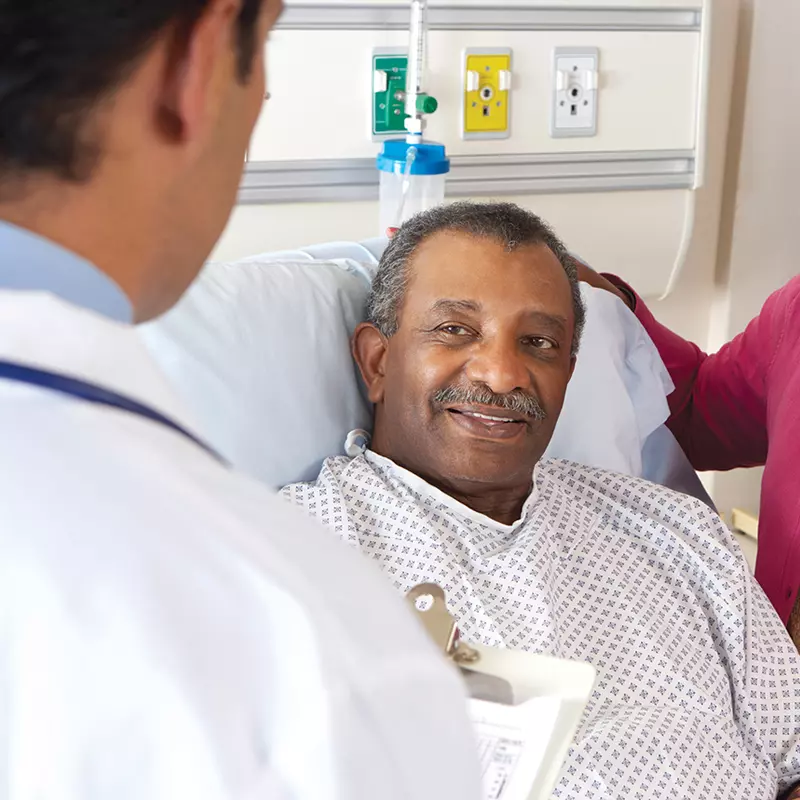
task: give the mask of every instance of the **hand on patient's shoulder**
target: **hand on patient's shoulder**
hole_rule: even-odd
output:
[[[573,256],[578,270],[578,279],[596,288],[605,290],[619,297],[628,307],[632,309],[631,298],[624,292],[605,277],[590,267],[579,259]]]

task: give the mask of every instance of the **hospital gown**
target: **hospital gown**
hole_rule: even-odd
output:
[[[352,459],[340,457],[327,460],[316,483],[287,486],[282,494],[375,560],[402,593],[427,580],[444,586],[450,607],[466,640],[591,662],[599,673],[596,687],[554,793],[558,798],[709,798],[729,800],[772,798],[800,781],[800,657],[762,591],[751,577],[736,543],[718,517],[700,502],[647,482],[563,461],[542,461],[535,470],[534,487],[516,524],[503,525],[472,510],[386,459],[370,452]]]

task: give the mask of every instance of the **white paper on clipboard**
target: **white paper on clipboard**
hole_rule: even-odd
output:
[[[537,698],[518,706],[510,706],[474,699],[469,701],[469,715],[475,729],[483,783],[483,800],[529,800],[530,791],[541,768],[556,725],[561,702],[553,698]]]
[[[501,679],[511,687],[511,700],[497,703],[474,699],[469,700],[469,711],[475,730],[484,778],[484,800],[549,800],[593,689],[596,673],[590,664],[517,651],[469,644],[481,657],[466,670]]]

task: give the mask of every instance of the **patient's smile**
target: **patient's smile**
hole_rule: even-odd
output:
[[[528,423],[525,419],[516,414],[500,409],[490,409],[478,411],[472,408],[447,408],[448,416],[462,429],[475,436],[497,440],[506,440],[515,439],[525,431]]]

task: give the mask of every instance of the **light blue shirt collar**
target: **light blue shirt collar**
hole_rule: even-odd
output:
[[[134,315],[130,301],[114,281],[85,259],[42,237],[12,224],[0,221],[0,289],[49,292],[70,303],[105,316],[117,322],[132,323]]]

